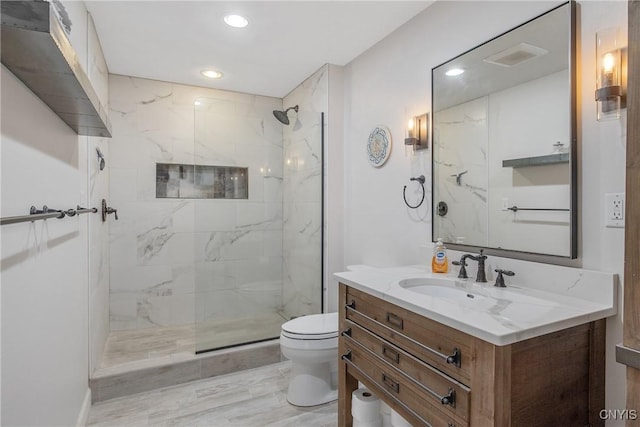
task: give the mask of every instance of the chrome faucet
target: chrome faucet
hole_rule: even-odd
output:
[[[467,264],[466,263],[466,259],[468,255],[462,255],[460,261],[452,261],[452,264],[460,267],[458,278],[467,279],[468,277],[466,269]]]
[[[483,282],[481,283],[487,282],[485,268],[485,261],[488,257],[483,254],[484,250],[481,248],[479,255],[464,254],[461,260],[464,264],[465,259],[470,259],[478,262],[478,267],[477,271],[476,282]],[[466,276],[466,270],[465,273]]]
[[[494,286],[499,287],[506,287],[503,275],[509,276],[513,276],[516,274],[512,271],[500,269],[495,269],[494,271],[498,273],[495,284]]]

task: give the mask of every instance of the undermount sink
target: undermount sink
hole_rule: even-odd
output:
[[[466,289],[455,287],[456,282],[448,279],[430,278],[411,278],[398,281],[399,286],[410,291],[435,297],[458,299],[456,298],[469,298],[470,293]]]
[[[420,277],[403,279],[397,282],[399,287],[414,293],[424,295],[458,305],[467,309],[487,313],[501,319],[509,321],[528,322],[540,319],[558,306],[556,302],[540,298],[520,292],[502,288],[495,288],[490,284],[481,284],[446,278]]]

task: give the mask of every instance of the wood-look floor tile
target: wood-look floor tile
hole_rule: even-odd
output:
[[[276,364],[189,383],[98,403],[91,408],[87,426],[174,426],[251,427],[267,426],[274,427],[337,427],[337,402],[310,408],[300,408],[289,404],[286,399],[290,361]]]

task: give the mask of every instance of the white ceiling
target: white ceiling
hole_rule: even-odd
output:
[[[425,0],[403,1],[259,1],[90,1],[85,2],[94,20],[110,73],[140,77],[282,98],[325,63],[345,65],[433,3]],[[249,25],[242,29],[228,27],[222,18],[229,13],[241,14],[249,20]],[[214,81],[200,76],[200,70],[213,67],[224,73],[224,78]]]

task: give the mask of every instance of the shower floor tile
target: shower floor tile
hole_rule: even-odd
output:
[[[103,375],[128,369],[137,369],[161,365],[196,358],[195,351],[205,350],[256,341],[268,338],[275,338],[279,336],[281,326],[286,320],[276,313],[252,318],[202,322],[197,325],[193,324],[167,327],[156,327],[134,330],[112,331],[108,337],[100,367],[96,371],[97,375]]]
[[[337,402],[309,408],[294,407],[285,400],[291,363],[287,361],[280,363],[171,387],[164,388],[94,404],[89,411],[87,426],[192,426],[196,425],[209,426],[266,426],[279,427],[296,426],[337,427]]]

